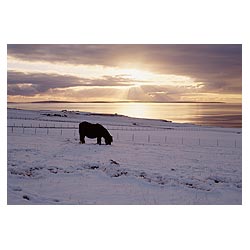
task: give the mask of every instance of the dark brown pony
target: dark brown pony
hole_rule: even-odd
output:
[[[80,143],[85,143],[85,136],[92,139],[95,138],[97,138],[97,142],[100,146],[101,144],[101,138],[103,137],[105,141],[106,145],[111,145],[111,144],[113,141],[112,137],[106,128],[105,128],[100,124],[92,124],[88,122],[85,121],[79,124]]]

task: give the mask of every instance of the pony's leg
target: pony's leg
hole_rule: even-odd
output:
[[[97,137],[97,144],[101,145],[101,137]]]
[[[80,143],[83,144],[85,143],[85,136],[80,134]]]

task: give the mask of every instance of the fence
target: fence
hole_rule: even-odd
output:
[[[208,139],[196,137],[196,138],[181,136],[172,136],[166,133],[162,132],[159,134],[155,134],[153,133],[155,130],[133,128],[127,129],[129,128],[109,127],[108,130],[114,131],[112,134],[114,141],[118,141],[148,144],[157,144],[164,145],[173,144],[178,145],[201,146],[225,147],[236,148],[241,148],[241,141],[235,139],[233,140],[226,140],[216,138]],[[78,136],[78,126],[65,126],[45,125],[41,125],[35,126],[31,124],[30,126],[24,125],[17,125],[13,124],[15,125],[8,126],[9,132],[12,133],[32,134],[34,135],[38,134],[47,135],[61,135],[74,136],[74,137]],[[151,131],[151,133],[146,133],[147,131]],[[138,133],[142,131],[144,133]],[[121,131],[119,132],[115,132],[116,131]]]
[[[115,129],[118,130],[136,130],[141,131],[143,127],[143,130],[166,130],[187,131],[200,131],[204,130],[204,127],[197,125],[190,125],[183,123],[184,124],[180,124],[180,126],[173,126],[169,125],[168,127],[164,126],[165,127],[160,126],[156,126],[154,125],[153,127],[149,125],[140,125],[140,128],[136,129],[136,125],[126,125],[122,124],[116,125],[120,127]],[[72,120],[70,121],[66,119],[65,120],[61,119],[59,120],[43,118],[38,118],[40,119],[29,117],[14,117],[8,116],[7,119],[12,120],[22,120],[29,121],[27,120],[39,122],[61,123],[70,123],[77,124],[77,126],[83,121],[81,120]],[[213,127],[209,127],[209,131],[217,132],[230,133],[232,133],[230,131],[220,130],[224,128]],[[114,124],[105,123],[106,124],[102,123],[108,128],[108,126],[114,126]]]

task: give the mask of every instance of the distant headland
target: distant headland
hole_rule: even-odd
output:
[[[43,101],[25,102],[7,102],[10,103],[226,103],[224,102],[215,102],[197,101],[168,101],[170,102],[162,101],[66,101],[50,100],[46,100],[48,101]]]

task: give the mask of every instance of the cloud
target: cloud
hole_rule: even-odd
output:
[[[48,90],[61,88],[78,87],[99,87],[116,86],[114,87],[121,86],[119,87],[129,86],[133,85],[133,79],[129,79],[119,75],[115,76],[104,76],[100,79],[92,79],[82,78],[70,75],[51,74],[45,73],[27,73],[15,71],[8,71],[8,95],[19,95],[30,96],[36,94],[47,92]]]
[[[109,101],[118,100],[126,100],[126,95],[127,89],[121,89],[110,87],[106,87],[100,88],[92,87],[90,88],[86,88],[77,90],[73,89],[56,89],[50,90],[48,94],[53,95],[60,96],[61,98],[73,100],[84,101],[96,101],[111,100]]]
[[[21,60],[29,61],[33,62],[38,61],[43,61],[55,63],[82,65],[98,65],[114,67],[123,67],[147,70],[155,73],[188,76],[204,85],[203,90],[208,92],[217,93],[236,93],[241,94],[242,78],[242,46],[239,44],[210,44],[168,45],[160,44],[146,45],[148,44],[126,45],[119,44],[113,45],[46,45],[21,45],[8,45],[8,56]],[[88,84],[100,84],[100,86],[107,86],[109,80],[111,85],[116,83],[123,85],[127,83],[125,79],[127,77],[120,76],[120,81],[107,77],[105,81],[100,80],[92,81]],[[77,83],[79,79],[67,79]]]
[[[98,65],[113,66],[117,65],[117,61],[118,57],[123,58],[124,53],[128,55],[135,55],[141,52],[137,50],[138,46],[124,45],[65,45],[57,44],[47,45],[17,44],[19,45],[12,44],[8,44],[8,55],[22,60],[31,61],[41,61],[56,62],[81,65],[81,64],[88,65]]]
[[[225,71],[232,68],[234,74],[241,72],[241,54],[242,50],[241,45],[220,44],[202,45],[191,44],[189,45],[166,45],[162,44],[146,45],[124,45],[120,44],[110,45],[51,45],[30,45],[20,44],[18,45],[8,45],[8,55],[17,58],[28,61],[40,61],[57,62],[73,64],[116,66],[121,64],[136,65],[145,65],[158,72],[172,74],[183,75],[184,71],[186,76],[188,72],[192,74],[197,74],[201,72],[210,73]]]
[[[183,101],[183,98],[191,97],[203,93],[202,87],[201,89],[198,85],[194,86],[194,85],[181,86],[165,85],[166,86],[158,85],[145,85],[140,87],[145,95],[150,96],[151,101],[171,102],[172,101]]]

